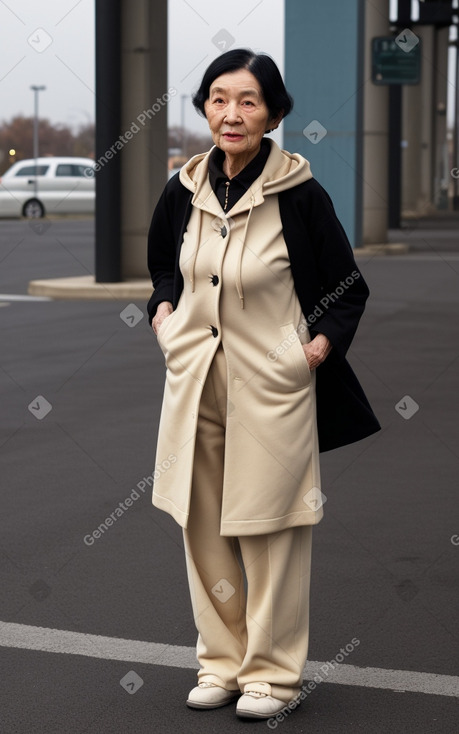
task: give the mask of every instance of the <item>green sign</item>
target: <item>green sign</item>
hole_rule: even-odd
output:
[[[372,82],[377,85],[398,84],[416,84],[420,83],[421,63],[421,39],[409,29],[406,29],[395,36],[372,38]]]

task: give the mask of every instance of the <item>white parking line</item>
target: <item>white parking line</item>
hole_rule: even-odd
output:
[[[33,296],[18,294],[0,294],[0,301],[30,302],[45,301],[51,301],[52,299],[48,297],[42,296]]]
[[[55,653],[78,655],[90,657],[162,666],[197,669],[198,665],[194,648],[118,638],[4,622],[0,622],[0,646]],[[459,677],[428,673],[367,667],[363,668],[346,664],[335,664],[334,668],[325,674],[324,669],[328,670],[329,663],[325,662],[308,661],[304,669],[304,677],[308,680],[313,680],[315,676],[321,676],[324,682],[339,684],[435,695],[459,697]]]

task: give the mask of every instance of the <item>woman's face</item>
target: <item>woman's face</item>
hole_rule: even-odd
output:
[[[267,129],[273,129],[278,126],[280,120],[272,120],[267,107],[264,101],[260,85],[254,75],[246,69],[242,69],[232,72],[223,74],[214,80],[209,91],[209,97],[205,103],[205,113],[215,145],[230,155],[250,154],[258,151],[262,137]]]

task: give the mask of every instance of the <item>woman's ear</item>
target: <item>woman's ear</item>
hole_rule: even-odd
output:
[[[277,128],[282,120],[284,115],[284,110],[282,109],[277,116],[268,120],[268,123],[269,127],[266,131],[267,133],[271,132]]]

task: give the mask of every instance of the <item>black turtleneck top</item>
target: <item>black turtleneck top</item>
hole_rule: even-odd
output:
[[[270,142],[267,138],[262,138],[259,152],[240,173],[230,179],[226,175],[223,171],[223,164],[225,157],[225,152],[216,147],[211,153],[208,166],[209,172],[209,178],[212,188],[218,199],[220,204],[225,212],[229,211],[248,189],[255,179],[259,177],[265,165],[271,149]]]

